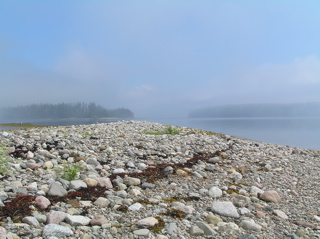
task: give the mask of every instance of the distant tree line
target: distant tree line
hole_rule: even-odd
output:
[[[4,108],[0,111],[3,119],[28,119],[26,120],[35,119],[56,119],[79,118],[105,118],[109,117],[116,118],[130,118],[134,117],[134,113],[131,110],[123,108],[111,109],[107,109],[101,106],[94,103],[88,103],[90,104],[82,103],[61,103],[57,104],[34,104],[23,106]]]
[[[256,104],[222,105],[216,106],[199,109],[194,110],[189,113],[189,118],[222,118],[245,117],[320,117],[320,103],[302,103],[298,104]]]

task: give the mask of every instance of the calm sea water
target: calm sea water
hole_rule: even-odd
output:
[[[161,119],[157,118],[147,118],[143,119],[134,119],[141,121],[150,121],[165,124],[195,128],[236,136],[243,138],[275,144],[292,146],[309,149],[320,150],[320,118],[208,118],[204,119],[174,118],[170,119],[166,118]],[[117,120],[79,120],[75,121],[65,120],[63,121],[32,122],[32,123],[43,125],[68,125],[89,124],[105,122],[113,122]]]

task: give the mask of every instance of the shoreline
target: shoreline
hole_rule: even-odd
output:
[[[88,238],[102,236],[106,238],[169,238],[180,235],[186,238],[213,237],[218,238],[238,238],[248,233],[254,238],[284,238],[288,233],[310,238],[320,235],[319,189],[320,175],[320,151],[271,144],[243,139],[227,135],[219,135],[208,131],[189,128],[171,126],[179,132],[174,135],[165,133],[167,125],[143,121],[119,121],[117,122],[70,126],[55,126],[0,132],[0,143],[9,145],[8,173],[0,182],[1,199],[5,206],[20,193],[28,194],[34,196],[33,211],[16,222],[12,218],[0,227],[8,235],[21,235],[20,224],[31,230],[25,236],[48,238],[47,230],[54,230],[58,226],[68,238],[79,238],[82,234]],[[105,188],[99,196],[92,196],[91,200],[85,199],[85,194],[76,193],[75,201],[56,201],[51,197],[61,192],[52,186],[57,186],[66,197],[71,193],[86,188],[101,186]],[[75,181],[69,182],[58,177],[58,171],[66,168],[65,164],[73,166],[77,165],[82,168]],[[39,208],[42,204],[35,199],[41,197],[46,198],[49,202],[45,210]],[[265,198],[264,195],[273,193],[273,198]],[[156,136],[146,132],[159,132]],[[59,220],[53,217],[57,214],[61,215]],[[151,180],[150,175],[159,176]],[[0,216],[2,223],[4,218]]]

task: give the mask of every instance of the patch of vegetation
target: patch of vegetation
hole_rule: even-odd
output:
[[[120,205],[117,209],[117,211],[123,212],[126,213],[128,212],[128,207],[124,205]]]
[[[8,170],[8,168],[9,156],[7,152],[7,148],[3,145],[1,145],[0,148],[0,174],[6,174]]]
[[[151,205],[155,205],[156,203],[151,202],[147,199],[139,199],[137,200],[136,200],[132,203],[134,204],[135,203],[146,204]]]
[[[167,202],[170,203],[176,202],[180,200],[179,199],[178,197],[171,197],[173,198],[165,199],[167,198],[162,198],[162,200]]]
[[[63,168],[61,169],[55,169],[57,175],[63,179],[69,181],[75,180],[78,176],[78,174],[81,170],[85,169],[83,167],[77,164],[67,164],[65,161],[63,164]]]
[[[227,190],[226,191],[227,194],[231,194],[234,193],[239,194],[239,191],[235,189],[231,188]]]
[[[149,229],[154,233],[155,234],[156,234],[160,232],[165,226],[165,223],[163,219],[158,216],[155,216],[155,217],[158,221],[158,223]]]
[[[186,214],[186,213],[180,210],[176,209],[168,209],[167,212],[163,213],[162,215],[170,216],[171,217],[176,219],[180,219],[185,218]]]
[[[161,131],[157,131],[147,132],[144,133],[151,135],[165,135],[163,134],[175,135],[179,134],[181,131],[181,129],[178,129],[171,126],[168,126],[167,128]]]

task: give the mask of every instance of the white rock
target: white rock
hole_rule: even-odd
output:
[[[208,195],[213,198],[218,198],[222,196],[222,191],[219,187],[215,186],[211,187],[208,191]]]
[[[91,220],[90,218],[84,216],[76,215],[67,215],[65,219],[67,223],[73,226],[84,226],[89,225],[89,224]]]
[[[70,236],[73,236],[73,232],[70,228],[63,226],[62,226],[55,224],[49,224],[44,227],[42,236],[45,238],[53,237],[62,238]]]
[[[138,221],[138,224],[141,226],[154,226],[154,225],[159,223],[159,222],[156,218],[152,217],[148,217],[143,219],[142,219]]]
[[[131,205],[128,207],[128,210],[133,211],[137,211],[141,209],[142,208],[142,204],[139,203],[135,203]]]
[[[126,171],[122,168],[117,168],[115,169],[114,169],[112,173],[115,174],[123,173]]]

